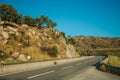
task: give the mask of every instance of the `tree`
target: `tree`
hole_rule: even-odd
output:
[[[51,19],[45,19],[47,20],[46,23],[48,28],[52,27],[53,28],[58,25],[57,24],[57,23],[52,21]]]
[[[53,28],[58,25],[57,24],[56,22],[52,22],[52,26],[51,27]]]
[[[44,23],[47,21],[47,17],[43,15],[41,15],[40,18],[36,18],[35,22],[36,20],[36,26],[39,28],[43,27],[41,26],[45,24]]]
[[[62,32],[61,33],[64,38],[66,38],[65,34],[66,33]]]
[[[22,15],[20,14],[16,14],[14,17],[13,22],[17,23],[18,24],[22,24]]]
[[[53,20],[48,19],[48,17],[43,15],[40,16],[40,18],[33,19],[33,18],[27,15],[23,17],[20,13],[19,15],[16,10],[10,5],[4,4],[0,4],[0,17],[2,21],[9,21],[14,22],[18,24],[21,24],[22,22],[30,26],[36,26],[40,28],[42,27],[42,25],[46,24],[46,27],[49,27],[47,28],[52,27],[52,28],[55,27],[57,25],[56,22],[51,21]]]
[[[52,20],[48,19],[47,18],[46,25],[47,23],[47,28],[50,28],[51,26]]]
[[[35,19],[34,19],[27,15],[28,16],[24,16],[23,21],[24,23],[30,26],[36,26],[36,22]]]
[[[46,16],[42,15],[42,16],[39,17],[41,18],[36,18],[36,23],[38,27],[40,27],[45,24],[46,24],[47,29],[48,28],[52,27],[52,28],[56,26],[57,24],[58,23],[54,22]]]
[[[18,14],[16,10],[10,5],[4,4],[0,4],[0,16],[3,21],[9,21],[17,23],[21,23],[20,22],[22,18],[22,15]]]
[[[41,26],[39,22],[40,22],[40,19],[38,18],[36,18],[35,21],[36,26],[41,28]]]

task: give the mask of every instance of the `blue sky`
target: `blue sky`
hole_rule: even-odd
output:
[[[0,0],[0,4],[2,3],[11,4],[17,11],[23,15],[28,15],[34,18],[38,17],[43,14],[47,16],[54,21],[58,23],[57,24],[56,29],[57,29],[66,33],[66,35],[79,36],[79,35],[90,36],[97,36],[114,37],[120,37],[120,0]]]

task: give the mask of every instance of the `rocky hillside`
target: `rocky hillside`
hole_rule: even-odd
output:
[[[92,51],[94,52],[95,51],[111,51],[109,50],[114,51],[119,51],[120,53],[120,38],[114,38],[100,37],[93,37],[82,36],[78,37],[74,37],[75,43],[76,41],[75,45],[77,48],[78,52],[89,51],[87,52]]]
[[[14,23],[10,22],[6,22],[6,26],[5,24],[3,27],[4,21],[1,21],[0,26],[0,57],[1,59],[5,59],[7,61],[19,60],[26,61],[30,59],[33,60],[43,60],[57,58],[71,58],[79,56],[77,52],[76,53],[76,48],[72,45],[68,43],[69,44],[66,44],[66,40],[63,36],[59,31],[52,28],[49,28],[43,27],[40,29],[39,29],[36,27],[31,27],[25,24],[21,25],[18,25]]]

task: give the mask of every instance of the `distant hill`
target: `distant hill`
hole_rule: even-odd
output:
[[[102,37],[95,37],[85,36],[82,36],[78,37],[74,37],[75,42],[75,46],[80,54],[84,53],[82,54],[88,54],[92,53],[93,54],[98,54],[96,53],[101,54],[99,53],[104,54],[115,54],[116,56],[116,54],[120,56],[119,52],[120,54],[120,38],[116,38]]]

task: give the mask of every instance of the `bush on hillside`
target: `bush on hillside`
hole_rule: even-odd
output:
[[[54,46],[48,50],[48,54],[51,56],[56,57],[58,53],[58,50],[56,46]]]
[[[61,34],[65,39],[66,37],[64,32],[61,32]]]
[[[70,44],[75,45],[76,43],[74,38],[69,38],[68,41]]]

